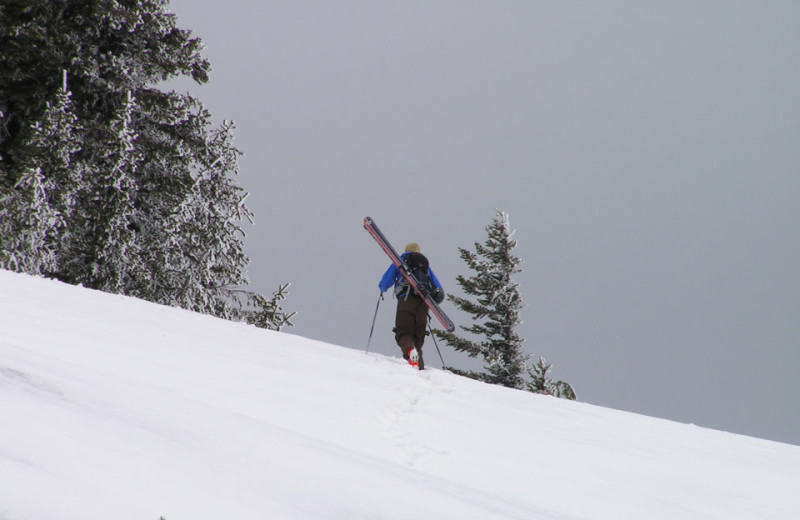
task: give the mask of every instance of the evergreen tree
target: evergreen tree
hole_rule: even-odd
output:
[[[41,275],[55,270],[57,263],[51,235],[61,223],[60,216],[47,201],[47,194],[51,184],[44,176],[40,168],[26,170],[14,187],[0,195],[0,232],[3,237],[0,252],[0,266],[17,271]]]
[[[494,384],[570,399],[576,399],[572,386],[562,381],[553,381],[546,376],[551,366],[541,356],[537,364],[528,366],[529,355],[524,354],[522,348],[523,339],[516,333],[516,328],[521,322],[519,313],[524,305],[518,286],[512,279],[513,275],[521,272],[520,265],[522,261],[512,253],[517,244],[509,225],[508,215],[498,210],[492,221],[486,228],[488,239],[482,244],[476,242],[474,252],[459,247],[461,257],[475,274],[470,277],[459,275],[456,280],[468,298],[448,295],[448,299],[460,309],[471,315],[474,325],[460,328],[471,334],[472,339],[449,332],[434,329],[433,333],[458,351],[466,352],[471,357],[483,357],[485,372],[467,371],[452,369],[455,373]]]
[[[486,228],[489,238],[482,244],[475,242],[475,252],[459,247],[461,257],[475,274],[469,278],[459,274],[456,280],[469,299],[448,294],[448,299],[459,308],[472,316],[473,325],[461,328],[479,339],[475,340],[460,336],[454,333],[437,330],[435,334],[458,351],[466,352],[470,357],[482,356],[486,373],[469,372],[465,375],[491,383],[519,389],[525,388],[524,376],[528,357],[522,351],[523,339],[517,334],[516,329],[520,322],[519,313],[524,304],[520,294],[518,284],[511,279],[514,274],[521,272],[519,265],[522,261],[512,253],[517,244],[509,227],[508,215],[498,210],[497,215]]]
[[[202,42],[176,26],[175,16],[166,11],[167,0],[5,0],[0,7],[0,156],[0,198],[3,202],[0,229],[0,261],[4,267],[48,276],[112,292],[118,292],[233,319],[247,319],[240,309],[254,302],[237,300],[243,293],[236,288],[247,283],[240,220],[253,218],[244,205],[245,194],[233,181],[240,152],[234,147],[231,123],[214,129],[211,117],[200,101],[187,94],[160,91],[157,86],[170,79],[187,74],[199,83],[207,82],[210,65],[201,55]]]
[[[547,374],[553,364],[547,363],[545,359],[540,357],[537,363],[528,368],[528,372],[530,379],[527,383],[527,389],[532,392],[541,394],[550,395],[571,400],[576,400],[576,395],[571,385],[563,381],[552,381]]]
[[[278,290],[274,292],[272,298],[268,299],[262,295],[250,292],[245,292],[246,301],[247,305],[242,304],[241,308],[241,312],[247,322],[262,328],[279,331],[285,326],[292,326],[291,320],[296,313],[288,313],[282,307],[280,302],[286,299],[289,283],[279,286]]]
[[[90,161],[93,166],[93,175],[89,176],[90,183],[83,192],[84,225],[80,228],[86,233],[82,238],[83,250],[77,268],[90,267],[83,277],[77,272],[86,285],[109,292],[137,295],[132,289],[135,280],[147,275],[141,261],[140,250],[141,245],[134,232],[133,223],[136,218],[134,203],[136,188],[135,176],[138,165],[142,160],[142,154],[135,147],[136,134],[131,124],[135,101],[129,94],[126,101],[112,120],[103,139],[102,146],[97,149],[98,155]]]
[[[222,127],[202,136],[207,141],[202,155],[196,157],[199,169],[186,194],[176,223],[180,230],[177,235],[182,250],[189,249],[195,253],[188,255],[183,265],[185,281],[177,295],[181,306],[227,318],[234,318],[238,312],[233,304],[229,289],[247,283],[245,268],[247,261],[239,234],[244,235],[237,223],[243,219],[252,219],[252,214],[244,205],[245,194],[241,188],[232,183],[228,174],[238,171],[237,158],[240,152],[232,146],[233,127],[232,123],[223,123]],[[210,114],[204,112],[203,116],[210,119]]]
[[[73,163],[72,158],[80,146],[73,134],[77,122],[74,114],[64,72],[62,88],[57,91],[53,100],[46,103],[42,119],[33,125],[23,139],[25,150],[25,160],[20,166],[21,174],[18,181],[12,186],[0,182],[0,266],[33,274],[46,275],[57,271],[60,245],[65,241],[66,222],[74,208],[74,198],[81,172],[79,167]]]

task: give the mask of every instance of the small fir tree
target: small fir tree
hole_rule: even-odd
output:
[[[482,356],[486,373],[466,372],[462,374],[491,383],[519,389],[525,388],[524,378],[528,356],[524,355],[522,349],[523,340],[515,331],[520,322],[519,311],[524,305],[518,286],[511,277],[522,270],[518,267],[522,261],[512,253],[517,244],[509,227],[508,215],[498,210],[496,216],[486,228],[489,238],[482,244],[475,242],[475,252],[459,248],[461,257],[475,274],[469,278],[459,274],[456,280],[469,299],[448,294],[448,299],[459,308],[472,316],[473,325],[461,329],[481,339],[474,340],[449,332],[438,330],[434,333],[457,351],[465,352],[471,357]]]
[[[527,389],[532,392],[541,394],[550,395],[571,400],[576,400],[576,395],[571,385],[563,381],[552,381],[547,374],[553,364],[547,363],[544,358],[539,357],[539,361],[528,368],[528,374],[531,378],[527,383]]]
[[[562,381],[554,382],[546,376],[551,366],[541,356],[537,364],[528,365],[530,356],[523,353],[522,346],[524,340],[517,334],[516,328],[521,322],[519,314],[524,305],[518,286],[512,277],[521,271],[519,265],[523,262],[512,253],[517,244],[509,225],[508,215],[498,210],[492,221],[486,228],[488,238],[483,244],[475,243],[475,252],[459,248],[461,257],[475,274],[471,277],[457,276],[457,282],[468,298],[448,295],[448,299],[459,308],[472,316],[473,325],[461,328],[477,339],[471,339],[449,332],[434,330],[434,334],[458,351],[466,352],[471,357],[482,356],[486,372],[454,370],[458,374],[491,383],[575,400],[575,393],[570,385]]]
[[[286,299],[288,292],[289,283],[280,286],[273,294],[272,298],[268,299],[262,295],[244,290],[244,295],[246,299],[246,304],[239,300],[241,307],[240,311],[246,322],[259,327],[279,331],[285,326],[292,326],[291,319],[295,316],[295,312],[286,312],[282,307],[280,302]]]

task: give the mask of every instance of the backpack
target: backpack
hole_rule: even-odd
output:
[[[430,276],[429,271],[429,264],[428,260],[423,254],[415,252],[411,252],[404,258],[404,262],[410,274],[417,280],[420,291],[423,295],[432,295],[436,293],[437,288]],[[408,282],[403,278],[402,282],[397,284],[395,288],[395,293],[398,297],[407,293],[409,288]]]

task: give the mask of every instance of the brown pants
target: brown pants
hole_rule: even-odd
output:
[[[416,348],[419,355],[420,365],[420,369],[423,369],[424,365],[422,358],[422,347],[424,342],[427,325],[428,313],[428,309],[423,300],[417,296],[412,294],[407,297],[404,296],[398,299],[395,327],[395,338],[398,345],[402,350],[404,358],[408,359],[408,353],[412,348]]]

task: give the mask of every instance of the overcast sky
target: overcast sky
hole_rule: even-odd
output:
[[[397,248],[418,241],[447,291],[458,292],[455,276],[469,273],[456,250],[482,240],[496,208],[509,212],[525,271],[517,277],[526,306],[519,331],[529,352],[554,363],[553,376],[573,384],[581,401],[800,445],[800,49],[800,3],[793,1],[548,2],[544,1],[348,1],[176,0],[170,4],[181,25],[203,39],[213,68],[210,85],[191,88],[217,118],[237,122],[236,143],[242,152],[240,183],[247,191],[257,225],[246,227],[252,288],[269,294],[282,282],[293,283],[286,309],[299,311],[291,333],[364,350],[378,295],[377,284],[389,261],[362,227],[362,218],[371,215]],[[393,337],[394,300],[382,301],[371,351],[399,356]],[[440,344],[446,363],[464,367],[468,360]],[[431,340],[425,346],[427,364],[441,366]],[[469,317],[444,304],[457,325],[470,325]]]

